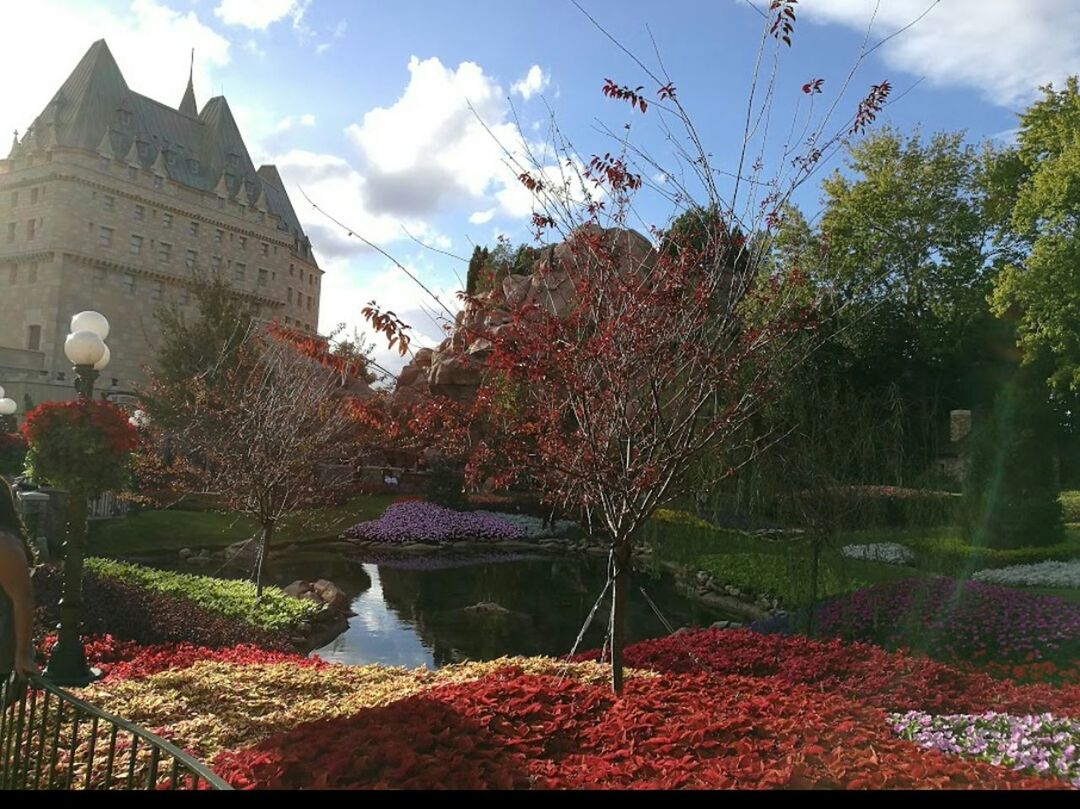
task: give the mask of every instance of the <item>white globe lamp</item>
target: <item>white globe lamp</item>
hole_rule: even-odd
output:
[[[82,331],[89,331],[95,334],[103,341],[107,339],[110,329],[110,325],[107,319],[102,315],[95,311],[85,311],[77,314],[72,317],[69,331],[73,334]]]
[[[65,356],[76,366],[94,366],[105,357],[107,348],[102,338],[96,332],[83,330],[74,332],[67,337],[64,346]]]
[[[9,398],[0,398],[0,416],[10,416],[14,415],[17,409],[17,405],[15,401]]]
[[[94,371],[103,371],[109,364],[111,357],[111,353],[108,346],[103,343],[104,347],[104,353],[100,360],[93,364]]]

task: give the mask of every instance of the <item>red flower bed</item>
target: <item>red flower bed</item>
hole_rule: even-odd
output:
[[[216,649],[185,643],[143,645],[106,635],[83,638],[88,664],[102,671],[104,681],[141,679],[163,671],[186,668],[200,661],[222,662],[243,665],[287,663],[306,668],[322,668],[329,665],[320,659],[269,650],[248,644]],[[45,653],[57,639],[54,634],[42,639],[38,645],[39,652]]]
[[[933,713],[977,713],[991,710],[1008,713],[1040,713],[1048,711],[1060,716],[1080,717],[1080,685],[1068,684],[1056,688],[1042,682],[1022,685],[977,671],[962,669],[900,652],[888,652],[872,645],[761,634],[746,630],[708,630],[645,641],[628,647],[625,656],[627,666],[673,673],[733,674],[775,679],[784,683],[809,685],[822,692],[858,694],[873,706],[889,711],[923,710]],[[580,655],[579,659],[598,659],[597,651]]]
[[[350,718],[307,724],[242,751],[220,754],[213,763],[216,771],[236,786],[267,788],[459,788],[528,786],[552,788],[726,788],[814,787],[881,788],[1046,787],[1058,784],[985,764],[924,750],[891,734],[883,712],[862,702],[787,683],[734,676],[685,675],[631,680],[622,699],[615,699],[607,688],[544,676],[526,676],[510,668],[504,672],[362,712]]]

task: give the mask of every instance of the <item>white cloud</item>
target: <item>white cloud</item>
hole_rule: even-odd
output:
[[[491,208],[484,211],[477,211],[470,215],[468,220],[471,224],[478,225],[486,224],[492,220],[497,212],[497,208]]]
[[[1037,87],[1053,81],[1059,85],[1066,76],[1080,71],[1080,4],[1073,0],[993,0],[949,0],[939,3],[924,19],[883,46],[880,52],[889,67],[922,76],[935,85],[973,88],[990,103],[1011,107],[1023,106],[1037,96]],[[926,10],[930,0],[817,0],[799,5],[799,16],[815,22],[838,23],[864,32],[876,6],[877,12],[871,41],[876,41],[909,23]]]
[[[221,19],[224,24],[240,26],[251,29],[264,30],[273,24],[287,17],[292,17],[295,25],[299,25],[307,4],[292,0],[221,0],[214,10],[214,15]]]
[[[306,127],[314,127],[316,124],[316,119],[314,114],[308,113],[301,116],[299,120],[300,125]]]
[[[124,4],[94,4],[73,0],[37,0],[32,4],[5,4],[3,12],[5,32],[18,31],[18,36],[6,35],[0,53],[0,75],[8,78],[3,83],[3,103],[0,107],[0,132],[9,134],[15,129],[24,130],[47,104],[94,41],[104,37],[131,89],[172,106],[179,105],[187,79],[191,48],[195,48],[194,80],[197,99],[203,104],[211,94],[213,71],[230,63],[230,42],[200,21],[194,11],[178,12],[155,0],[137,0]],[[6,155],[6,141],[0,149]]]
[[[514,83],[511,87],[512,92],[519,95],[527,102],[533,95],[540,93],[550,85],[550,74],[545,74],[540,65],[533,65],[525,76],[521,79]]]
[[[405,216],[425,216],[466,206],[482,211],[496,202],[510,216],[527,216],[532,211],[531,197],[516,178],[527,164],[525,138],[510,119],[510,107],[499,84],[474,62],[463,62],[455,69],[444,66],[438,58],[421,60],[413,56],[408,66],[410,80],[401,97],[391,107],[369,110],[358,124],[349,125],[347,134],[359,150],[366,181],[364,192],[369,210]],[[517,159],[517,164],[507,159],[507,151]],[[524,205],[521,191],[528,200]]]

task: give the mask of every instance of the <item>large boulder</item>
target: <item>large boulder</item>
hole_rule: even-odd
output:
[[[398,376],[393,401],[398,408],[421,401],[429,393],[443,394],[456,401],[466,403],[472,400],[482,380],[486,355],[493,349],[491,338],[513,321],[511,311],[523,305],[535,305],[539,310],[561,318],[573,309],[575,293],[572,271],[587,271],[596,258],[594,252],[582,238],[572,238],[540,252],[529,273],[507,275],[494,289],[476,296],[457,314],[450,335],[435,348],[420,348]],[[595,225],[586,225],[576,235],[599,241],[600,249],[611,254],[618,267],[625,272],[638,272],[654,267],[657,254],[649,240],[636,231],[616,228],[602,229]]]

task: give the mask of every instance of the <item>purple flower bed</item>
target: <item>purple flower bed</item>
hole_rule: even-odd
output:
[[[520,540],[525,538],[525,532],[519,527],[492,515],[473,512],[459,512],[435,504],[419,501],[407,501],[390,505],[379,519],[362,522],[344,531],[342,537],[349,539],[357,539],[394,544],[419,542],[432,544],[470,540]]]
[[[817,628],[821,634],[882,645],[920,649],[940,659],[981,663],[988,660],[1026,662],[1044,660],[1072,662],[1080,655],[1080,606],[1056,597],[1036,595],[1010,588],[939,577],[920,579],[907,579],[862,589],[848,596],[823,603],[817,608]]]
[[[953,754],[969,756],[1034,774],[1059,776],[1080,789],[1080,721],[1055,717],[1050,714],[1019,716],[989,712],[981,715],[956,715],[934,716],[917,711],[889,715],[890,724],[898,735],[923,747]]]

